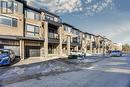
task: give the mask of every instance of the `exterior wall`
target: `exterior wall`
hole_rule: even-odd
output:
[[[0,46],[6,49],[12,49],[15,53],[16,56],[20,56],[23,60],[24,56],[23,58],[24,54],[24,51],[21,50],[25,50],[24,49],[23,45],[24,43],[16,38],[17,36],[19,37],[23,37],[24,35],[24,29],[23,31],[24,25],[24,19],[23,8],[23,4],[14,0],[14,3],[18,4],[17,5],[17,10],[16,12],[14,8],[13,11],[10,13],[3,13],[1,7],[0,10],[0,15],[9,18],[7,17],[17,19],[17,26],[13,27],[15,26],[10,25],[0,24],[0,36],[2,36],[0,42]],[[3,11],[6,11],[4,7]],[[8,10],[10,11],[9,8]]]
[[[18,22],[17,27],[13,27],[6,25],[0,24],[0,35],[4,35],[13,36],[23,36],[23,24],[24,22],[23,17],[24,17],[23,13],[17,12],[9,13],[5,14],[7,13],[2,13],[1,8],[0,11],[0,15],[7,16],[7,17],[16,18]],[[22,11],[23,7],[23,4],[17,2],[19,6],[21,9]]]

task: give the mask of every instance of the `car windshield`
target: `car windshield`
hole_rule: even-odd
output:
[[[0,50],[0,54],[9,54],[9,51],[7,50]]]

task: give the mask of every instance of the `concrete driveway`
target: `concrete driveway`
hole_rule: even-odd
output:
[[[130,87],[130,55],[126,55],[122,57],[119,57],[107,58],[101,61],[96,63],[92,66],[88,68],[83,68],[82,70],[78,71],[68,72],[60,74],[53,75],[47,76],[42,76],[38,78],[35,78],[23,81],[24,82],[19,82],[6,85],[1,85],[1,87]]]

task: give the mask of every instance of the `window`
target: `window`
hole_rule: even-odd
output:
[[[13,8],[14,4],[13,1],[1,1],[1,7],[0,7],[2,10],[1,9],[2,13],[13,13]]]
[[[3,1],[1,1],[1,5],[2,13],[7,13],[7,2]]]
[[[60,22],[60,19],[54,16],[47,14],[45,16],[46,21],[47,20],[52,20],[50,21]]]
[[[14,18],[9,17],[0,15],[0,24],[6,25],[14,27],[17,27],[18,20]]]
[[[27,9],[26,9],[25,13],[25,17],[28,18],[36,20],[40,20],[40,13]]]
[[[13,18],[12,21],[12,25],[13,27],[17,27],[17,19]]]
[[[6,12],[10,13],[13,13],[13,2],[11,2],[9,1],[7,5],[7,9],[8,11]]]
[[[29,37],[34,37],[39,36],[39,27],[38,26],[26,24],[26,28],[25,26],[26,30],[26,36]]]
[[[68,27],[66,26],[64,26],[64,31],[68,31]]]
[[[44,17],[48,20],[54,21],[54,17],[47,15]]]
[[[71,28],[71,33],[74,34],[74,30],[72,29]]]
[[[18,12],[18,3],[16,1],[14,4],[14,11],[17,12]]]
[[[71,27],[65,26],[64,25],[64,30],[68,32],[69,34],[71,31]]]
[[[51,29],[49,26],[48,38],[52,38],[59,39],[58,31],[54,29]]]

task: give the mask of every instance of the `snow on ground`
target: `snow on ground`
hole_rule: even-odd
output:
[[[36,74],[45,75],[50,74],[56,72],[60,72],[58,73],[63,72],[77,70],[81,69],[81,67],[88,67],[91,65],[89,64],[97,61],[101,58],[94,58],[96,59],[90,58],[91,59],[86,58],[88,59],[69,59],[71,60],[65,59],[58,59],[47,61],[41,63],[25,65],[21,66],[9,67],[6,68],[6,67],[2,69],[1,67],[0,70],[0,81],[5,82],[5,81],[10,83],[10,81],[14,81],[14,82],[18,80],[20,80],[20,78],[24,78],[27,79]]]

